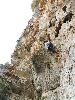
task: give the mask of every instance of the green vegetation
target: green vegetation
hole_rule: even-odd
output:
[[[3,69],[4,67],[4,65],[2,64],[0,64],[0,68]]]
[[[10,100],[8,98],[11,93],[11,89],[9,85],[5,80],[0,78],[0,100]]]
[[[46,100],[47,97],[42,97],[38,100]]]
[[[33,13],[35,9],[39,4],[40,2],[41,7],[44,7],[45,3],[46,5],[47,0],[33,0],[31,6]]]
[[[39,4],[39,2],[42,0],[33,0],[31,6],[33,13],[35,9]]]
[[[10,66],[9,62],[4,63],[6,64],[0,64],[0,69],[5,69],[9,67],[10,67]]]

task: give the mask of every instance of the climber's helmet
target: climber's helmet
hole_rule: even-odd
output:
[[[45,48],[50,51],[54,53],[55,53],[55,48],[53,44],[49,41],[48,41],[43,44],[45,44]]]

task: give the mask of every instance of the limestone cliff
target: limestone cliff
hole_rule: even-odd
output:
[[[7,78],[7,81],[11,83],[14,88],[14,90],[12,87],[12,92],[10,96],[10,99],[13,100],[75,100],[75,1],[73,0],[33,0],[32,7],[34,13],[32,17],[28,23],[28,25],[19,39],[14,51],[11,57],[11,66],[6,74]],[[53,45],[46,45],[46,43],[50,43]],[[50,47],[47,46],[51,46],[51,50]]]

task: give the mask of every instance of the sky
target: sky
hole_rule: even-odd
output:
[[[32,0],[0,0],[0,64],[5,64],[3,63],[10,62],[11,60],[11,54],[13,53],[16,43],[16,42],[21,35],[23,31],[28,23],[29,19],[32,17],[31,4]]]

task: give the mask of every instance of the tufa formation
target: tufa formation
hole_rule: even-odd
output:
[[[33,13],[32,19],[30,19],[26,28],[25,28],[23,33],[17,42],[17,44],[12,55],[11,56],[11,63],[8,69],[1,78],[3,81],[3,83],[5,79],[8,84],[6,84],[10,86],[9,90],[11,90],[8,95],[9,100],[75,100],[75,1],[73,0],[33,0],[31,5]],[[2,99],[0,100],[5,100],[3,99]]]

